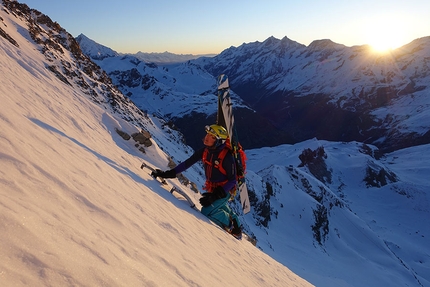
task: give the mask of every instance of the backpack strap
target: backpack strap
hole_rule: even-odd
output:
[[[225,157],[229,151],[229,150],[226,146],[218,155],[214,162],[211,161],[207,159],[209,153],[207,148],[204,150],[202,158],[203,162],[210,168],[209,174],[213,173],[212,172],[212,168],[215,168],[219,170],[223,175],[227,175],[227,171],[223,168],[222,164]],[[205,185],[203,189],[209,191],[207,192],[212,192],[214,188],[218,186],[222,186],[228,182],[228,180],[226,180],[222,182],[214,183],[215,182],[210,182],[209,179],[206,179]]]
[[[214,167],[218,169],[222,174],[227,175],[227,173],[225,169],[223,168],[222,164],[224,159],[226,155],[229,151],[227,148],[224,148],[219,154],[218,160],[220,161],[215,161],[215,163]]]

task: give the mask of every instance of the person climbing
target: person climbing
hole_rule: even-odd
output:
[[[242,238],[242,229],[238,217],[229,206],[228,202],[232,194],[231,193],[235,194],[236,184],[236,168],[233,156],[226,145],[228,134],[225,128],[219,125],[214,124],[205,127],[206,135],[203,140],[204,146],[184,161],[171,170],[164,171],[157,169],[151,174],[155,177],[168,178],[174,178],[179,173],[184,171],[200,160],[203,161],[205,173],[206,181],[204,188],[206,191],[199,200],[202,206],[201,213],[202,213],[229,233],[238,239]]]

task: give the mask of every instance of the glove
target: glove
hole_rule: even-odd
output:
[[[169,170],[165,171],[159,170],[161,169],[155,169],[151,174],[154,178],[158,177],[163,178],[174,178],[176,177],[176,173],[174,169]]]
[[[200,203],[203,207],[207,207],[211,205],[215,200],[215,199],[212,193],[204,193],[200,199],[199,200]]]
[[[215,199],[215,200],[225,198],[227,195],[223,187],[219,186],[215,188],[212,193]]]
[[[204,207],[210,206],[213,202],[219,199],[225,198],[227,195],[224,189],[220,186],[218,186],[210,193],[204,193],[200,199],[199,200],[200,204]]]

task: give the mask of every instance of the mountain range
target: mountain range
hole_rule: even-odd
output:
[[[270,56],[281,51],[270,49],[281,44],[293,60],[307,58],[299,52],[319,44],[334,52],[327,52],[327,67],[334,61],[330,56],[353,49],[324,40],[305,47],[286,38],[279,40],[273,38],[228,49],[214,58],[200,58],[183,63],[159,65],[145,62],[132,55],[121,55],[80,35],[77,40],[46,15],[17,2],[2,0],[0,19],[0,89],[2,100],[0,110],[1,218],[0,278],[10,286],[38,285],[119,286],[176,284],[180,286],[227,284],[250,286],[307,286],[306,281],[292,275],[289,270],[317,286],[429,286],[430,230],[426,221],[430,212],[428,171],[429,143],[418,145],[417,139],[424,140],[428,124],[425,48],[428,39],[419,39],[409,44],[409,62],[402,71],[417,70],[410,90],[400,84],[400,74],[393,75],[390,86],[404,89],[383,106],[375,104],[372,97],[345,98],[335,91],[341,91],[326,73],[319,90],[310,84],[319,73],[306,71],[309,65],[324,71],[324,60],[314,62],[317,55],[309,50],[309,63],[296,78],[283,81],[272,73],[271,83],[262,80],[257,88],[268,93],[245,98],[236,79],[251,84],[257,74],[267,75],[274,66]],[[239,68],[228,70],[240,136],[248,145],[247,179],[252,205],[251,213],[240,216],[246,232],[256,240],[256,248],[244,240],[237,241],[215,227],[200,214],[187,209],[139,167],[142,159],[159,168],[168,168],[168,163],[184,161],[193,151],[186,131],[203,136],[202,125],[212,120],[216,112],[215,79],[219,65]],[[386,139],[381,126],[379,137],[367,141],[327,140],[316,137],[297,142],[301,133],[290,134],[264,112],[263,102],[286,87],[286,83],[294,83],[305,92],[280,100],[278,104],[309,97],[326,99],[315,106],[333,105],[354,113],[369,105],[372,120],[391,116],[390,136]],[[195,166],[183,174],[198,187],[204,183],[202,166]],[[264,54],[266,48],[268,59],[253,58],[252,62],[260,62],[260,72],[246,69],[247,57]],[[198,203],[199,194],[176,179],[169,182],[187,192]],[[272,146],[283,136],[292,141]],[[136,134],[145,136],[143,143],[134,140]],[[217,261],[208,261],[207,254],[215,257]],[[239,214],[238,202],[231,204]],[[351,82],[345,81],[345,88],[351,89]],[[288,61],[274,57],[286,66]],[[249,129],[241,128],[244,122],[249,124]],[[338,70],[351,63],[346,60]],[[340,131],[341,125],[330,127]],[[279,74],[286,74],[281,66]],[[411,147],[399,149],[403,144]]]
[[[418,39],[398,49],[382,55],[375,53],[367,46],[347,47],[328,40],[316,40],[306,47],[285,37],[281,41],[272,37],[261,43],[252,43],[227,49],[214,59],[202,59],[199,64],[212,74],[225,73],[231,77],[231,85],[237,94],[254,109],[293,137],[294,141],[299,141],[314,137],[321,139],[340,141],[356,140],[376,145],[383,151],[391,151],[401,148],[429,142],[429,121],[425,111],[428,105],[430,66],[430,37]]]
[[[91,58],[108,72],[115,84],[139,106],[150,106],[152,97],[157,101],[162,97],[165,102],[180,102],[182,98],[212,95],[215,88],[213,78],[222,73],[229,75],[231,87],[240,102],[236,107],[238,129],[249,131],[241,137],[244,147],[251,148],[298,142],[313,138],[337,141],[359,141],[375,145],[385,152],[430,142],[429,119],[425,112],[429,105],[427,96],[429,92],[428,82],[430,67],[428,60],[430,56],[430,37],[421,38],[386,54],[377,54],[367,46],[346,47],[328,40],[316,40],[307,47],[285,37],[281,40],[270,37],[266,41],[244,44],[238,47],[231,47],[214,57],[202,57],[178,65],[163,66],[143,63],[131,55],[127,57]],[[163,116],[177,125],[184,134],[190,146],[196,148],[200,143],[200,138],[194,134],[201,122],[213,120],[216,109],[215,104],[210,108],[194,106],[189,108],[178,105],[175,109],[167,109]],[[92,53],[86,50],[92,41],[81,36],[77,41],[84,47],[82,51],[91,57]],[[187,75],[186,84],[183,79],[177,83],[177,78]],[[204,103],[211,102],[203,98]]]
[[[172,64],[185,62],[189,60],[196,59],[202,57],[211,57],[216,56],[212,54],[206,55],[201,55],[183,54],[179,55],[168,52],[158,53],[148,53],[140,51],[134,54],[124,54],[118,53],[110,48],[97,43],[93,41],[84,35],[82,33],[75,38],[80,43],[81,47],[91,59],[102,60],[105,58],[109,57],[134,56],[139,60],[146,63],[152,63],[160,65],[166,64],[168,65]]]

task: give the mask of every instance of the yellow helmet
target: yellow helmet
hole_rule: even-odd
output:
[[[207,133],[212,135],[215,137],[219,140],[220,139],[224,140],[227,139],[228,135],[227,130],[223,127],[219,125],[213,124],[214,125],[206,126],[205,129]]]

